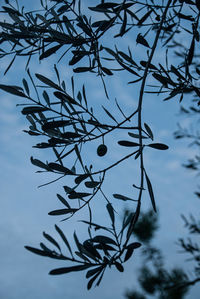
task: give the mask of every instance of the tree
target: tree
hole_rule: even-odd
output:
[[[200,275],[199,259],[200,249],[198,243],[193,239],[193,235],[199,236],[200,230],[200,225],[199,220],[194,217],[191,213],[189,217],[182,214],[182,216],[185,226],[188,230],[189,235],[187,240],[183,238],[179,238],[178,243],[182,250],[182,252],[190,256],[189,260],[194,262],[194,269],[191,277],[186,283],[181,286],[183,287],[192,286],[200,281],[199,273]],[[193,119],[192,126],[187,127],[183,127],[179,125],[178,130],[174,134],[175,138],[178,139],[186,138],[187,140],[191,141],[190,146],[195,146],[199,152],[200,141],[200,137],[198,129],[199,116],[200,110],[193,105],[195,104],[189,105],[181,109],[182,114]],[[191,170],[199,175],[199,171],[200,159],[198,152],[194,157],[194,158],[189,160],[186,164],[183,164],[184,167]],[[200,196],[198,185],[198,189],[193,193],[199,198]]]
[[[62,253],[61,246],[53,237],[44,232],[44,238],[54,246],[53,251],[41,242],[40,249],[26,246],[30,252],[71,263],[69,266],[52,270],[50,274],[55,275],[78,271],[87,270],[86,278],[89,278],[88,289],[95,283],[99,285],[107,267],[115,266],[122,273],[124,264],[141,244],[130,240],[136,224],[139,219],[143,195],[148,192],[155,213],[156,205],[152,185],[144,161],[144,153],[149,150],[167,150],[168,146],[154,140],[154,135],[150,127],[143,119],[142,109],[145,93],[166,94],[164,101],[177,97],[181,103],[185,94],[189,93],[196,98],[198,103],[199,89],[196,85],[200,72],[194,61],[199,57],[195,52],[195,44],[200,41],[198,35],[200,3],[189,0],[185,1],[171,0],[159,2],[126,0],[113,2],[97,1],[91,6],[86,6],[87,2],[72,0],[41,1],[41,11],[25,11],[25,8],[6,0],[1,10],[7,20],[0,23],[2,29],[0,42],[2,46],[0,57],[12,56],[10,63],[5,71],[5,75],[19,57],[27,57],[26,76],[22,81],[22,86],[0,84],[0,89],[24,99],[22,111],[31,126],[25,132],[42,140],[34,146],[40,149],[52,149],[54,156],[51,161],[44,162],[32,157],[30,162],[43,171],[57,175],[53,182],[67,177],[70,185],[64,185],[65,196],[57,194],[57,197],[64,207],[48,213],[53,216],[65,216],[63,220],[67,220],[84,209],[88,209],[88,220],[81,221],[88,225],[88,238],[82,243],[74,232],[74,240],[77,248],[74,254],[64,232],[56,224],[55,228],[68,250],[68,256]],[[138,169],[139,180],[133,183],[133,188],[137,194],[134,199],[124,194],[113,193],[113,198],[119,201],[126,201],[131,204],[133,213],[125,215],[121,226],[116,210],[117,206],[103,190],[103,185],[109,172],[127,159],[132,159]],[[125,111],[126,104],[122,99],[114,101],[115,108],[112,112],[113,101],[108,88],[108,80],[122,72],[130,85],[136,88],[138,101],[136,108],[132,107],[130,111]],[[58,62],[65,58],[76,76],[72,76],[70,89],[55,63],[54,68],[56,79],[52,80],[42,73],[36,73],[34,77],[29,67],[31,59],[39,57],[39,61],[48,60],[51,68],[51,59],[56,52],[58,56]],[[80,86],[79,81],[87,73],[90,80],[100,80],[109,108],[95,104],[88,96],[90,86],[86,83]],[[92,218],[95,211],[91,207],[93,200],[100,194],[104,198],[111,226],[94,223]],[[112,137],[118,145],[117,151],[121,154],[121,158],[102,167],[100,163],[92,163],[87,155],[89,151],[106,162],[106,154],[112,150],[108,146],[108,141]],[[129,36],[136,43],[140,53],[136,61],[130,46],[126,51],[123,44]],[[181,46],[177,41],[180,35],[190,42]],[[116,139],[116,132],[124,135],[123,139]],[[175,62],[172,55],[174,49],[178,57]],[[164,50],[164,54],[158,60],[158,53]],[[101,230],[100,235],[95,232]]]
[[[144,246],[142,250],[142,264],[139,269],[139,273],[137,279],[141,290],[137,292],[137,288],[132,291],[127,291],[124,298],[131,299],[142,299],[149,298],[149,295],[155,298],[165,299],[169,298],[180,299],[185,297],[189,290],[189,278],[185,271],[181,268],[175,267],[168,271],[164,262],[164,258],[162,253],[160,249],[152,245],[152,240],[156,231],[158,228],[158,214],[153,214],[151,210],[145,213],[141,213],[140,218],[137,223],[134,230],[133,234],[137,237],[138,241],[142,242]]]
[[[151,245],[155,232],[158,228],[158,214],[152,214],[152,210],[146,213],[141,213],[140,217],[134,229],[133,233],[145,246],[142,251],[143,260],[142,265],[139,270],[138,281],[141,289],[141,293],[135,290],[127,292],[125,296],[129,299],[144,299],[153,294],[157,298],[184,298],[188,292],[190,287],[194,285],[200,281],[199,274],[199,255],[200,251],[198,243],[194,240],[193,235],[199,236],[200,230],[200,222],[193,215],[187,216],[181,215],[183,219],[185,226],[188,230],[189,233],[188,238],[179,238],[177,246],[182,249],[181,253],[184,253],[190,256],[189,262],[195,262],[193,272],[186,273],[186,271],[182,268],[176,268],[168,271],[164,263],[162,253],[159,249]],[[199,137],[200,139],[198,128],[199,116],[200,110],[194,106],[194,104],[189,103],[188,105],[180,108],[181,115],[185,115],[191,119],[192,119],[192,123],[188,126],[183,127],[178,123],[178,128],[173,135],[177,139],[182,139],[184,138],[190,141],[190,146],[195,146],[199,151]],[[182,165],[187,169],[189,169],[199,174],[199,157],[197,153],[193,159],[188,160],[188,162]],[[199,192],[195,190],[194,194],[199,198]]]

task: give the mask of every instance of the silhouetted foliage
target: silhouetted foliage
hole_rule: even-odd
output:
[[[192,159],[188,160],[188,162],[183,164],[185,168],[192,171],[199,176],[200,172],[200,157],[199,153],[200,147],[200,135],[198,127],[199,123],[199,117],[200,109],[195,107],[193,103],[181,108],[181,114],[187,115],[187,117],[192,119],[192,123],[188,126],[183,127],[179,125],[177,130],[174,135],[176,139],[181,139],[183,138],[190,142],[190,146],[196,147],[197,152]],[[189,261],[195,262],[193,272],[190,278],[185,285],[190,286],[194,285],[200,281],[200,248],[197,242],[198,239],[194,240],[193,236],[199,237],[200,231],[200,221],[190,214],[189,216],[182,215],[183,220],[186,227],[188,231],[188,238],[179,238],[178,244],[182,250],[180,251],[190,256]],[[199,184],[198,189],[194,192],[198,200],[200,196],[199,188]]]
[[[137,223],[140,215],[141,205],[144,192],[149,195],[153,209],[156,213],[156,202],[150,177],[150,171],[145,168],[144,155],[147,150],[167,150],[168,146],[156,140],[156,132],[152,132],[151,125],[144,121],[142,111],[145,93],[164,95],[164,101],[176,98],[181,102],[187,93],[199,98],[200,92],[195,83],[200,78],[195,47],[199,41],[199,2],[171,0],[158,2],[127,0],[111,2],[96,0],[88,8],[87,1],[69,0],[41,0],[37,11],[31,11],[12,1],[6,0],[1,12],[5,20],[0,22],[1,31],[0,36],[0,58],[11,57],[10,63],[5,70],[5,75],[19,58],[26,59],[26,75],[22,80],[22,86],[0,84],[1,89],[24,100],[21,111],[29,123],[29,129],[24,131],[40,141],[33,147],[40,149],[52,149],[54,156],[53,160],[44,162],[32,157],[30,162],[42,172],[54,174],[56,177],[52,182],[65,178],[64,195],[56,194],[63,207],[49,212],[50,216],[62,216],[62,221],[67,220],[84,209],[88,209],[88,219],[81,221],[88,226],[88,238],[84,241],[80,241],[74,232],[75,253],[62,230],[56,224],[55,228],[68,250],[64,256],[60,244],[51,236],[46,233],[42,235],[55,249],[48,248],[44,243],[40,243],[40,249],[26,246],[29,251],[47,257],[63,260],[64,267],[52,270],[50,274],[55,275],[78,271],[87,270],[88,290],[94,284],[99,285],[107,267],[115,266],[120,273],[124,270],[123,265],[141,244],[130,240]],[[125,215],[121,226],[114,201],[102,190],[109,171],[128,159],[132,159],[138,169],[139,180],[133,183],[134,199],[126,194],[119,194],[113,189],[113,198],[132,204],[132,213]],[[137,93],[137,105],[132,107],[126,113],[123,95],[116,95],[121,98],[113,100],[109,88],[109,78],[121,72],[128,84],[134,87]],[[31,74],[30,61],[35,58],[34,63],[47,60],[52,69],[51,59],[56,52],[59,61],[54,66],[55,80],[42,73]],[[113,137],[121,157],[111,163],[105,159],[107,166],[103,166],[90,160],[90,154],[94,153],[98,159],[104,159],[113,150],[107,145],[115,132],[122,134],[124,139]],[[104,199],[109,226],[104,223],[94,223],[92,218],[95,212],[90,205],[98,194]],[[94,79],[101,81],[105,99],[109,101],[99,107],[89,96],[90,86]],[[58,64],[61,60],[73,73],[70,83],[64,81],[64,75],[59,69]],[[138,56],[134,55],[134,51],[127,44],[128,37],[137,44]],[[178,43],[178,36],[183,36],[187,42],[183,45]],[[88,75],[86,81],[81,87],[78,79]],[[174,51],[178,58],[174,62],[173,55]],[[111,103],[116,106],[113,112]]]
[[[169,272],[164,264],[161,251],[154,247],[151,247],[151,243],[153,236],[153,234],[158,227],[157,224],[158,219],[156,214],[152,214],[152,210],[146,213],[142,213],[135,227],[134,232],[138,239],[147,245],[142,251],[144,260],[143,264],[139,270],[138,281],[142,291],[128,291],[125,296],[129,299],[147,298],[148,294],[152,294],[158,298],[176,298],[174,299],[184,298],[188,292],[190,287],[194,285],[200,281],[200,248],[197,242],[198,239],[192,239],[193,235],[199,237],[200,231],[200,221],[192,215],[188,216],[181,215],[184,222],[184,224],[188,231],[188,238],[180,238],[177,245],[182,249],[180,253],[188,254],[190,257],[186,262],[195,262],[193,272],[189,271],[186,275],[184,264],[182,268],[175,268]],[[186,163],[182,164],[185,168],[191,170],[199,175],[199,163],[200,161],[198,153],[200,146],[200,136],[198,128],[200,110],[189,103],[188,106],[181,106],[180,111],[180,115],[186,116],[191,119],[190,124],[184,127],[178,124],[178,128],[174,135],[175,139],[185,139],[190,142],[190,146],[196,147],[197,151],[196,155]],[[143,236],[143,232],[147,233],[147,241]],[[147,260],[151,263],[151,267],[146,265]],[[195,194],[199,198],[199,192],[195,190]],[[137,232],[137,225],[139,229]]]
[[[126,299],[145,299],[150,297],[148,296],[153,294],[154,298],[165,299],[179,299],[184,298],[186,294],[189,290],[188,283],[188,277],[184,270],[180,268],[174,268],[169,271],[165,265],[163,255],[160,249],[159,249],[151,245],[152,241],[156,229],[158,229],[158,215],[150,213],[153,211],[149,211],[142,214],[138,221],[140,224],[140,231],[134,232],[139,240],[143,241],[142,254],[142,264],[138,271],[138,283],[141,291],[137,291],[137,288],[132,291],[127,291],[125,295]],[[147,226],[147,221],[151,225]]]
[[[158,223],[157,215],[151,210],[145,213],[141,213],[141,215],[137,222],[133,231],[134,235],[139,239],[139,241],[147,243],[148,242],[153,238],[155,233],[158,228]]]

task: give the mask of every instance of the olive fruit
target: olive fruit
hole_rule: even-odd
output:
[[[107,146],[103,144],[102,144],[98,146],[97,151],[97,155],[101,157],[105,155],[107,152]]]

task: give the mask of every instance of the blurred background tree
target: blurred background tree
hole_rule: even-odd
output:
[[[155,214],[151,210],[145,213],[142,213],[134,229],[134,236],[136,236],[138,240],[144,244],[144,246],[141,253],[143,261],[139,269],[138,280],[140,291],[137,291],[137,287],[132,291],[127,291],[124,298],[131,299],[146,299],[151,297],[161,299],[179,299],[187,297],[188,294],[191,287],[200,281],[200,248],[198,239],[200,234],[200,220],[195,218],[193,215],[185,216],[183,213],[181,216],[188,231],[188,237],[178,239],[177,246],[181,249],[180,254],[186,254],[190,257],[188,262],[193,262],[194,266],[193,273],[187,273],[185,264],[181,267],[167,270],[163,255],[160,249],[152,245],[153,239],[157,230],[159,229],[158,221],[159,213]],[[181,115],[189,117],[191,121],[189,126],[183,127],[179,125],[174,134],[175,139],[185,139],[190,142],[189,146],[195,146],[199,153],[200,147],[200,143],[199,118],[200,110],[190,103],[188,108],[181,106],[180,111]],[[194,158],[183,164],[184,168],[191,170],[198,175],[200,174],[200,157],[197,153]],[[198,190],[193,193],[200,199],[199,186],[197,186]],[[192,238],[194,234],[196,238]]]
[[[151,210],[141,214],[140,219],[137,224],[134,231],[134,235],[137,239],[143,243],[143,247],[141,251],[142,262],[139,268],[138,273],[138,283],[133,291],[127,291],[124,298],[131,299],[142,299],[151,298],[148,296],[153,296],[153,298],[164,299],[180,299],[185,297],[189,290],[188,286],[187,288],[188,277],[184,270],[180,268],[175,268],[167,271],[163,255],[160,249],[152,245],[153,239],[156,232],[159,228],[158,223],[158,214],[153,214]],[[139,284],[140,289],[141,290],[137,291],[137,286]]]

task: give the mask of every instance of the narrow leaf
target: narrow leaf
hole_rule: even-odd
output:
[[[53,54],[59,49],[60,49],[62,45],[58,44],[60,45],[57,45],[47,50],[43,53],[40,55],[39,59],[41,60],[48,57]]]
[[[42,250],[28,246],[25,246],[25,248],[33,253],[34,253],[38,255],[45,256],[49,256],[48,252],[46,252]]]
[[[102,71],[106,74],[110,76],[113,75],[112,71],[109,69],[105,67],[102,67]]]
[[[167,150],[169,147],[166,145],[162,143],[154,143],[146,145],[155,149],[162,150]]]
[[[134,147],[139,146],[139,143],[137,143],[129,141],[121,140],[122,141],[118,141],[118,144],[122,146],[129,147]]]
[[[110,216],[113,226],[114,225],[115,219],[114,210],[111,204],[109,202],[106,207]]]
[[[103,105],[102,107],[108,116],[118,124],[118,123],[112,114],[105,108],[104,107]]]
[[[150,10],[139,20],[137,25],[140,26],[146,21],[144,20],[148,20],[147,19],[150,15],[152,11],[153,10]]]
[[[15,55],[9,64],[4,73],[5,76],[6,74],[12,65],[16,57],[16,55]]]
[[[57,275],[64,274],[77,271],[82,271],[92,266],[93,265],[88,264],[86,265],[80,265],[69,267],[65,267],[52,270],[48,273],[51,275]]]
[[[66,237],[60,228],[56,225],[55,226],[56,230],[66,245],[72,256],[73,256],[71,248],[69,243]]]
[[[173,86],[176,87],[176,83],[175,83],[168,77],[163,76],[157,73],[154,73],[152,74],[154,78],[158,81],[163,84],[163,86],[167,87],[168,83],[169,84]]]
[[[97,274],[90,279],[87,285],[87,289],[90,290],[94,282],[98,277],[100,275],[101,271],[100,270]]]
[[[125,255],[124,262],[125,262],[129,259],[130,259],[134,251],[134,249],[132,248],[128,248]]]
[[[66,133],[62,133],[61,136],[62,138],[71,139],[72,137],[72,139],[81,137],[82,135],[78,133],[74,132],[64,132]]]
[[[58,199],[68,208],[70,209],[71,208],[67,201],[59,194],[57,194]]]
[[[141,76],[137,74],[133,69],[129,67],[121,61],[122,60],[117,59],[118,63],[122,66],[122,68],[126,70],[132,74],[133,74],[140,77]],[[137,80],[136,81],[136,82],[140,80],[141,78]]]
[[[128,249],[136,249],[140,247],[141,247],[141,243],[137,242],[134,242],[125,247]]]
[[[75,105],[79,105],[71,96],[66,93],[62,93],[62,92],[57,91],[53,93],[55,94],[54,95],[59,99],[63,101],[65,101],[70,102],[70,103]]]
[[[121,51],[118,51],[118,54],[124,58],[125,60],[133,65],[137,66],[137,63],[131,58],[133,57],[128,56],[128,55]]]
[[[26,92],[29,96],[30,93],[28,84],[26,80],[26,79],[23,78],[22,82],[26,91]]]
[[[128,132],[128,134],[130,137],[139,139],[140,135],[139,137],[139,134],[131,133],[133,132]],[[142,135],[141,137],[144,139],[147,139],[149,137],[145,136]]]
[[[91,241],[99,243],[105,243],[117,245],[115,241],[109,237],[105,236],[97,235],[99,236],[95,236],[92,240],[91,238]]]
[[[51,169],[48,167],[49,166],[39,160],[38,159],[34,159],[32,156],[30,159],[32,164],[38,167],[45,169],[49,171]]]
[[[71,213],[75,213],[78,209],[72,208],[68,209],[61,209],[52,211],[47,214],[50,215],[55,216],[59,215],[63,215]]]
[[[127,15],[126,10],[124,10],[124,14],[122,26],[121,25],[119,36],[121,36],[121,37],[126,33],[127,19]]]
[[[42,130],[45,131],[46,131],[57,128],[62,127],[68,126],[72,124],[72,122],[67,120],[62,120],[58,121],[53,121],[47,122],[43,125],[42,126]]]
[[[21,89],[15,86],[7,85],[0,84],[0,89],[1,89],[11,94],[22,97],[27,97],[23,92],[18,89]]]
[[[80,184],[81,182],[87,178],[88,178],[89,174],[85,174],[81,175],[75,178],[75,182],[76,184]]]
[[[44,89],[42,96],[43,94],[43,97],[47,105],[50,107],[50,99],[48,94]]]
[[[136,42],[143,45],[144,46],[150,48],[149,44],[148,43],[144,37],[139,33],[136,39]]]
[[[49,109],[44,107],[38,106],[30,106],[28,107],[24,107],[21,112],[24,116],[25,115],[30,114],[43,112],[48,110]]]
[[[51,80],[44,76],[40,74],[36,73],[35,75],[40,81],[49,86],[56,89],[60,90],[60,87]]]
[[[75,231],[74,232],[73,236],[78,250],[81,252],[81,245],[79,241]]]
[[[132,201],[137,201],[135,200],[134,200],[126,196],[119,194],[113,194],[113,197],[117,199],[119,199],[125,201],[129,200]]]
[[[61,172],[62,173],[70,175],[73,175],[73,172],[69,169],[57,163],[49,163],[48,165],[50,169]]]
[[[152,185],[150,181],[148,176],[147,175],[145,171],[146,183],[147,181],[147,186],[151,201],[154,211],[157,212],[156,210],[156,206],[154,196]]]
[[[153,133],[150,127],[145,123],[144,122],[144,126],[150,138],[153,140],[154,136],[153,137]]]
[[[80,192],[76,192],[74,191],[72,192],[68,195],[69,199],[82,199],[83,198],[91,195],[91,193]]]
[[[75,251],[75,254],[82,259],[87,262],[90,263],[90,260],[83,254],[81,252]]]
[[[102,259],[101,256],[97,250],[93,245],[91,242],[91,241],[86,240],[83,244],[82,246],[81,244],[81,251],[86,255],[96,261],[99,259]]]
[[[76,73],[80,73],[85,72],[92,71],[93,68],[91,67],[79,67],[72,70]]]
[[[59,245],[53,237],[52,237],[48,234],[44,232],[43,231],[43,236],[50,242],[59,249],[59,252],[61,250]]]
[[[83,97],[85,102],[86,108],[88,106],[87,103],[86,92],[85,91],[85,87],[83,84],[82,91]]]
[[[157,67],[154,65],[150,63],[148,66],[151,70],[152,69],[157,70]],[[140,64],[144,67],[146,67],[147,63],[147,61],[140,61]]]
[[[104,267],[100,266],[95,268],[91,270],[89,270],[86,274],[86,278],[88,278],[94,275],[98,272],[102,270],[102,268]]]
[[[188,65],[190,65],[192,62],[194,56],[195,42],[195,37],[193,36],[189,51],[188,53],[187,60]]]
[[[93,188],[97,187],[100,183],[101,182],[95,181],[87,181],[86,183],[85,181],[85,186],[88,188]]]
[[[115,262],[115,265],[119,272],[123,272],[124,270],[123,266],[121,266],[123,265],[118,262]]]
[[[80,163],[84,170],[84,166],[81,156],[79,149],[77,145],[76,144],[74,148],[76,153],[76,154]]]

